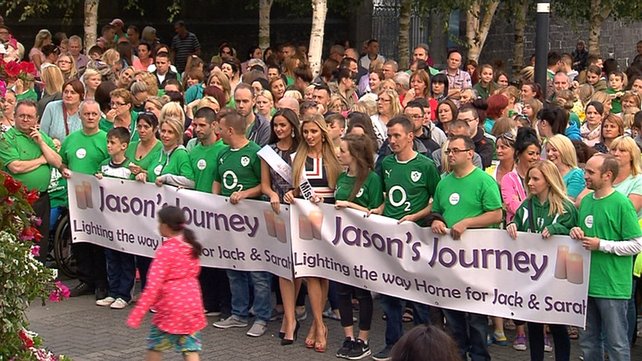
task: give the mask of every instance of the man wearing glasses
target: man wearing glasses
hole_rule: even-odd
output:
[[[450,138],[446,151],[447,161],[452,172],[443,179],[437,187],[433,201],[432,208],[433,215],[436,219],[432,222],[431,227],[434,233],[444,235],[448,232],[456,241],[468,228],[482,228],[495,226],[502,221],[502,201],[495,179],[473,164],[474,144],[471,138],[467,136],[458,135]],[[444,309],[448,327],[458,345],[463,360],[467,360],[467,353],[472,360],[479,361],[490,360],[486,341],[487,333],[487,317],[482,315]]]
[[[471,105],[465,105],[460,108],[457,118],[457,120],[461,120],[467,122],[470,127],[470,136],[474,144],[474,150],[481,156],[484,169],[491,165],[495,151],[495,145],[494,140],[487,136],[479,124],[479,116],[476,109]]]
[[[33,205],[34,212],[41,220],[41,224],[38,229],[42,236],[40,243],[41,252],[37,259],[42,262],[46,261],[48,250],[50,206],[50,200],[47,190],[49,186],[52,167],[56,168],[61,166],[61,158],[57,153],[52,139],[46,134],[39,130],[36,103],[30,100],[25,100],[18,103],[15,109],[15,126],[0,134],[0,161],[3,165],[3,169],[22,183],[30,191],[39,192],[39,198]]]

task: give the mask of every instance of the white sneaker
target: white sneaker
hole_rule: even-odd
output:
[[[115,309],[123,309],[127,307],[128,306],[128,302],[121,298],[117,298],[110,306],[110,308]]]
[[[262,323],[254,322],[254,323],[251,328],[247,331],[246,335],[252,337],[259,337],[263,335],[266,331],[267,329],[267,325]]]
[[[112,305],[116,300],[115,298],[111,297],[105,297],[107,298],[100,299],[95,301],[96,305],[98,306],[102,306],[104,307]]]

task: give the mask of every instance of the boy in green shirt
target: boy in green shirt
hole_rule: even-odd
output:
[[[586,329],[580,331],[580,345],[586,360],[602,360],[605,350],[611,361],[630,361],[627,313],[628,301],[631,297],[632,282],[631,271],[633,267],[633,256],[642,251],[642,233],[638,224],[636,211],[628,198],[613,188],[613,182],[617,177],[619,168],[617,159],[612,155],[597,153],[586,163],[585,174],[587,188],[595,191],[583,198],[579,210],[579,227],[572,228],[570,232],[571,237],[582,242],[584,248],[591,250],[591,259],[587,306]]]
[[[113,309],[122,309],[126,307],[131,300],[131,291],[134,285],[135,279],[135,260],[134,255],[119,251],[106,248],[105,251],[106,267],[108,279],[108,296],[95,302],[97,306],[109,306]],[[123,179],[134,179],[129,167],[130,161],[126,158],[125,154],[130,138],[130,133],[127,128],[121,127],[114,127],[107,134],[107,148],[110,158],[102,162],[98,173],[96,173],[96,177],[100,179],[104,176]]]

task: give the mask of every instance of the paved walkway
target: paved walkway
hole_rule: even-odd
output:
[[[76,361],[81,360],[142,360],[145,350],[145,337],[149,330],[151,314],[137,331],[125,327],[125,320],[131,308],[123,310],[114,310],[95,306],[93,296],[84,296],[67,300],[58,304],[49,303],[43,308],[38,301],[33,304],[28,313],[31,323],[31,328],[45,338],[46,344],[52,351],[70,356]],[[268,331],[263,337],[252,338],[245,335],[246,329],[219,330],[209,326],[203,332],[203,347],[202,360],[249,360],[253,361],[276,360],[303,360],[307,361],[320,360],[336,360],[335,353],[340,346],[343,339],[339,321],[326,320],[329,330],[328,350],[324,355],[305,348],[303,341],[310,324],[309,319],[302,323],[299,339],[291,346],[281,346],[277,337],[280,321],[270,323]],[[383,345],[384,322],[381,318],[381,309],[375,299],[375,315],[372,328],[371,343],[374,352],[379,350]],[[508,361],[530,360],[528,352],[518,352],[509,347],[490,346],[493,360]],[[632,360],[642,360],[642,344],[633,348]],[[179,354],[167,351],[164,360],[182,360]],[[573,340],[572,345],[572,360],[577,361],[579,345]],[[553,353],[548,353],[545,360],[554,360]],[[210,318],[210,323],[217,319]]]

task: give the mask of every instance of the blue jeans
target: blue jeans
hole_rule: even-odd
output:
[[[628,300],[596,298],[588,296],[587,305],[587,317],[585,330],[580,329],[580,346],[583,352],[585,361],[602,361],[604,358],[604,353],[603,344],[609,357],[609,361],[630,361],[630,350],[628,334],[627,310],[628,306]],[[602,333],[604,337],[604,341],[602,342]]]
[[[136,269],[135,264],[135,257],[134,255],[110,249],[105,249],[105,255],[107,272],[109,296],[116,298],[121,298],[127,302],[131,301],[131,294],[134,286]]]
[[[446,318],[448,328],[458,346],[462,360],[468,360],[467,353],[472,361],[490,361],[491,359],[488,349],[487,341],[488,329],[488,318],[484,315],[444,309],[443,311]]]
[[[627,312],[628,328],[628,335],[631,346],[632,345],[637,331],[636,322],[637,324],[637,311],[635,302],[637,278],[633,276],[632,289],[632,295],[628,302]]]
[[[383,310],[386,315],[385,341],[387,346],[392,346],[403,336],[403,327],[402,318],[404,309],[406,304],[406,300],[382,294],[380,300]],[[429,306],[413,302],[413,314],[414,324],[416,325],[429,323]]]
[[[272,310],[271,301],[271,282],[272,276],[269,272],[245,271],[227,270],[227,275],[229,280],[231,295],[231,299],[232,315],[244,321],[248,319],[250,307],[250,287],[253,287],[253,294],[254,298],[252,306],[258,322],[266,324],[270,319]]]

